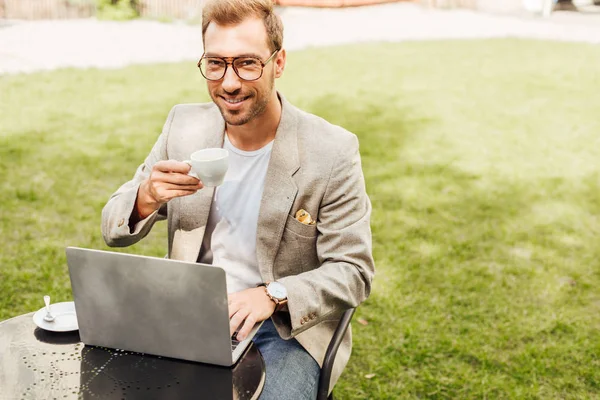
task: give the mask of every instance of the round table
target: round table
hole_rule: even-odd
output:
[[[225,399],[257,399],[264,385],[265,375],[265,363],[258,349],[251,343],[235,367],[229,368],[113,349],[83,345],[77,331],[61,333],[45,331],[34,325],[31,313],[0,322],[0,400],[51,399],[104,399],[109,400],[132,399]]]

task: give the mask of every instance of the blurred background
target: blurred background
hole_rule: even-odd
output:
[[[288,64],[276,86],[292,103],[358,134],[368,192],[373,204],[372,229],[377,272],[371,297],[358,309],[353,322],[354,346],[352,358],[334,393],[340,399],[595,399],[600,391],[600,209],[600,6],[591,1],[503,0],[436,0],[402,1],[348,0],[279,0],[277,10],[284,22]],[[202,53],[200,0],[0,0],[0,308],[0,320],[40,309],[44,293],[56,302],[72,300],[64,250],[67,245],[106,249],[100,234],[100,212],[110,195],[132,175],[152,147],[173,104],[209,101],[205,83],[195,64]],[[144,241],[122,251],[163,257],[166,252],[166,226],[160,223]]]
[[[29,19],[70,18],[81,18],[102,15],[108,12],[114,17],[120,12],[122,18],[138,16],[142,17],[192,19],[199,17],[202,7],[203,0],[0,0],[0,18]],[[591,0],[437,0],[274,0],[277,5],[284,6],[327,7],[342,7],[363,6],[387,3],[405,2],[418,4],[426,7],[447,9],[462,8],[488,12],[517,13],[524,10],[531,12],[541,13],[546,16],[557,10],[585,10],[599,2]]]

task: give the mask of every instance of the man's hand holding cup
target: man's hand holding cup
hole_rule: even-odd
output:
[[[136,203],[137,219],[134,223],[147,217],[173,198],[191,195],[206,186],[210,187],[219,186],[223,181],[228,168],[228,151],[221,148],[209,148],[197,151],[191,154],[190,159],[182,162],[174,160],[159,161],[153,167],[149,178],[140,185]]]
[[[204,187],[202,183],[198,178],[188,174],[191,168],[188,163],[172,160],[158,161],[153,167],[149,177],[139,187],[136,206],[140,220],[145,218],[173,198],[185,196],[193,194]]]

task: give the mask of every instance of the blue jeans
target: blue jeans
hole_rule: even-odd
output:
[[[280,337],[272,322],[269,318],[263,324],[253,339],[254,344],[259,348],[266,365],[266,378],[264,388],[260,397],[261,400],[316,400],[320,368],[318,364],[306,350],[295,339],[285,340]]]

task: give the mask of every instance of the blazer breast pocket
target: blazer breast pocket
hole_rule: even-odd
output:
[[[307,238],[312,238],[316,237],[317,233],[318,233],[316,224],[310,225],[304,224],[297,220],[291,215],[288,215],[285,227],[285,229],[290,231],[295,234]]]
[[[275,261],[274,275],[275,279],[285,276],[294,275],[307,271],[312,270],[319,267],[316,244],[317,244],[318,229],[316,225],[305,225],[298,221],[292,216],[288,216],[287,221]]]

